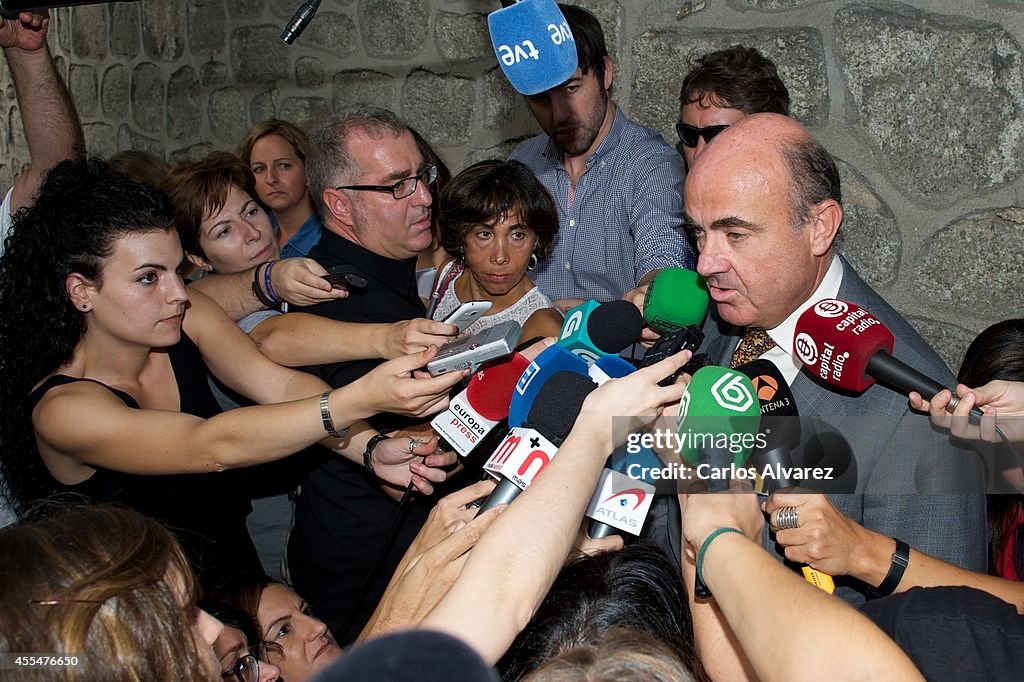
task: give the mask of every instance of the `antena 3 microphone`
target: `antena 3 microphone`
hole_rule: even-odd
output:
[[[914,391],[929,400],[946,387],[893,357],[894,336],[877,317],[855,304],[837,299],[823,299],[805,311],[798,320],[795,331],[794,353],[811,373],[827,383],[845,390],[859,393],[870,387],[878,379],[904,394]],[[984,413],[976,407],[970,411],[970,422],[977,424]]]
[[[554,0],[524,0],[512,4],[502,0],[503,8],[488,15],[488,26],[493,48],[500,67],[515,90],[524,95],[531,96],[562,85],[574,75],[578,67],[576,45],[566,19]]]

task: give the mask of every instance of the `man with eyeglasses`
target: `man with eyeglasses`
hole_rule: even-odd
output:
[[[643,299],[636,288],[649,282],[661,267],[694,267],[694,254],[682,231],[682,184],[685,172],[677,153],[659,134],[628,119],[609,96],[615,69],[599,22],[590,12],[575,6],[559,5],[573,33],[580,67],[566,83],[526,99],[544,133],[519,144],[509,158],[526,164],[552,194],[558,209],[560,225],[549,257],[530,273],[538,287],[563,310],[589,298],[605,301],[626,297]]]
[[[343,110],[311,132],[306,165],[307,181],[325,230],[309,256],[330,272],[340,271],[366,279],[366,287],[351,287],[347,299],[326,302],[304,310],[334,320],[363,323],[391,323],[425,317],[426,309],[418,295],[415,276],[416,255],[431,245],[431,188],[438,170],[424,160],[408,127],[392,111],[362,105]],[[292,582],[342,644],[352,641],[369,618],[401,556],[425,521],[429,508],[420,496],[414,496],[396,520],[398,507],[369,469],[338,458],[324,458],[303,477],[287,554]],[[382,360],[360,360],[317,365],[304,368],[336,388],[350,383],[376,367]],[[391,414],[378,414],[368,421],[382,434],[413,426],[416,421]],[[395,537],[380,567],[374,563],[395,522]],[[363,460],[370,462],[370,455],[385,436],[374,436],[368,443]]]
[[[688,170],[713,138],[734,123],[746,116],[756,113],[776,113],[789,116],[790,97],[787,88],[779,76],[776,66],[756,49],[739,45],[708,53],[697,58],[683,81],[680,94],[680,121],[675,125]]]

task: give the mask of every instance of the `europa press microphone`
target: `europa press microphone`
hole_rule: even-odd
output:
[[[514,3],[509,0],[502,0],[503,8],[488,15],[488,26],[493,48],[501,69],[514,89],[523,95],[532,96],[563,84],[574,75],[578,67],[576,45],[565,17],[554,0],[523,0]]]
[[[112,2],[138,1],[136,0],[57,0],[53,1],[41,0],[0,0],[0,17],[7,19],[16,18],[20,12],[43,11],[54,8],[92,4],[104,4]]]
[[[452,398],[448,408],[434,417],[431,425],[451,450],[465,459],[489,433],[494,430],[501,421],[509,416],[511,396],[520,377],[530,362],[518,352],[497,362],[485,364],[470,379],[467,388]]]
[[[881,321],[866,310],[854,304],[837,299],[823,299],[806,310],[797,321],[794,342],[794,353],[811,373],[827,383],[845,390],[857,393],[867,390],[877,379],[904,394],[915,391],[929,401],[946,387],[893,357],[894,335]],[[978,425],[983,414],[980,408],[975,407],[970,410],[969,421]],[[947,409],[952,411],[956,404],[955,394]]]
[[[750,378],[759,402],[761,418],[759,432],[764,439],[764,445],[755,444],[750,457],[751,464],[759,473],[771,468],[771,476],[758,475],[754,491],[768,493],[783,488],[800,485],[802,480],[793,476],[792,449],[800,444],[801,432],[798,412],[792,392],[777,366],[769,360],[758,359],[736,368]],[[801,569],[806,580],[829,594],[834,592],[835,586],[832,576],[803,565]]]
[[[557,343],[591,365],[599,358],[606,355],[617,355],[632,344],[640,336],[643,326],[642,316],[636,306],[626,300],[618,300],[602,303],[590,300],[571,309],[566,315]]]
[[[545,381],[531,407],[527,421],[511,430],[484,466],[484,470],[499,480],[498,484],[480,507],[478,515],[495,506],[510,503],[529,486],[533,479],[550,461],[572,428],[585,399],[597,386],[587,376],[569,371],[559,371]]]

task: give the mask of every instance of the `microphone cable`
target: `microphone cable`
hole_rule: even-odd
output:
[[[290,45],[300,36],[314,17],[320,5],[321,0],[306,0],[296,11],[283,30],[280,37],[283,42]]]

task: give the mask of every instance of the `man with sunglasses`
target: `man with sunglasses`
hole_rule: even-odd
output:
[[[692,167],[694,161],[715,136],[743,117],[756,113],[774,113],[789,115],[790,98],[787,88],[779,76],[775,64],[763,56],[758,50],[740,45],[708,53],[696,59],[683,81],[680,96],[680,121],[675,125],[687,167]]]
[[[560,225],[550,255],[530,275],[539,288],[564,310],[583,299],[611,300],[636,294],[635,288],[650,281],[659,269],[667,267],[694,267],[694,253],[681,230],[683,205],[681,192],[684,170],[678,155],[660,135],[628,119],[609,97],[615,71],[600,24],[591,13],[579,7],[560,5],[576,43],[579,68],[566,83],[526,99],[544,133],[523,142],[509,157],[528,166],[549,191],[557,204]]]
[[[311,132],[306,165],[307,180],[324,228],[320,240],[308,255],[330,272],[344,272],[366,281],[364,286],[349,285],[349,297],[310,307],[304,311],[342,322],[391,323],[425,317],[426,311],[416,289],[415,268],[417,254],[431,245],[431,188],[438,170],[424,159],[409,128],[392,111],[360,105],[341,111]],[[352,641],[369,618],[400,558],[426,519],[429,508],[422,495],[415,495],[396,520],[397,506],[368,469],[339,458],[324,458],[303,477],[287,554],[291,581],[342,644]],[[375,368],[382,360],[360,360],[317,365],[304,368],[335,387],[345,386]],[[382,435],[415,425],[415,420],[391,414],[378,414],[371,423]],[[381,565],[374,565],[395,521],[394,540]],[[384,436],[375,436],[368,443],[363,461],[370,462],[370,454]],[[439,455],[432,454],[426,465],[434,466]],[[418,445],[417,454],[437,442]]]

